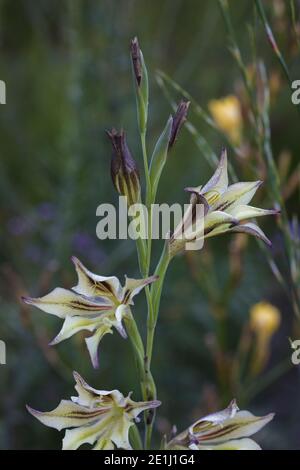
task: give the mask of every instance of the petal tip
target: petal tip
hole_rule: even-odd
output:
[[[185,187],[184,190],[186,192],[195,194],[199,195],[199,191],[198,188],[194,187]]]
[[[73,256],[75,255],[71,256],[71,260],[72,262],[75,266],[79,264],[80,263],[79,259],[75,256]]]
[[[32,416],[36,417],[40,415],[41,414],[43,413],[39,411],[34,409],[28,405],[26,403],[26,408],[27,410]]]
[[[220,164],[223,165],[224,163],[227,159],[227,149],[224,145],[221,150]]]
[[[160,406],[161,406],[162,402],[158,400],[153,400],[149,402],[148,401],[149,407],[150,408],[156,408]]]
[[[22,296],[21,295],[21,300],[25,303],[30,305],[35,303],[35,301],[36,299],[30,297]]]
[[[50,346],[53,346],[57,344],[58,344],[59,341],[57,340],[57,336],[47,344]]]
[[[92,359],[92,365],[95,370],[98,370],[99,368],[99,361],[98,356]]]
[[[73,370],[72,373],[73,377],[75,380],[76,382],[79,377],[80,379],[80,375],[77,371]]]

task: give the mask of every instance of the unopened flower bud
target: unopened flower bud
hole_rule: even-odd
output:
[[[188,110],[190,103],[189,101],[185,102],[186,101],[181,101],[179,104],[175,114],[173,118],[171,133],[169,141],[169,149],[173,146],[176,140],[180,130],[182,126],[186,120]]]
[[[111,164],[111,174],[113,183],[119,194],[127,197],[127,201],[129,206],[140,201],[140,180],[137,165],[131,154],[127,145],[125,133],[122,129],[121,132],[117,132],[115,128],[107,132],[112,144],[113,148]]]
[[[147,70],[143,56],[143,54],[139,46],[138,39],[135,37],[130,44],[130,52],[132,64],[133,80],[134,80],[136,99],[138,121],[140,133],[144,133],[146,132],[148,116],[148,104],[149,94],[148,75]]]
[[[136,37],[131,41],[130,48],[131,56],[133,67],[135,77],[138,87],[140,87],[142,78],[142,70],[141,57],[141,53],[137,37]]]

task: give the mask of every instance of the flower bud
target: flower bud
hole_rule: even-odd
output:
[[[176,140],[180,130],[186,119],[187,114],[190,103],[189,101],[185,102],[186,101],[181,101],[179,104],[175,114],[173,118],[171,133],[169,141],[169,149],[173,146]]]
[[[113,148],[111,164],[111,174],[113,183],[119,194],[127,197],[127,201],[129,206],[140,201],[140,181],[138,168],[128,148],[124,131],[117,132],[115,128],[110,131],[106,131],[111,141]]]
[[[139,46],[138,39],[135,37],[130,44],[130,52],[132,64],[133,79],[135,86],[136,101],[138,120],[139,128],[141,134],[146,132],[148,116],[148,106],[149,94],[148,75],[146,65],[143,56],[143,54]]]
[[[137,84],[138,87],[140,87],[142,78],[142,70],[141,57],[141,53],[137,37],[136,37],[131,41],[130,48],[131,56],[133,67],[134,74]]]

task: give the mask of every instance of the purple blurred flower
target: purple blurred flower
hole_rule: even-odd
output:
[[[54,204],[49,202],[43,202],[37,206],[37,213],[39,218],[45,221],[48,221],[53,220],[56,214],[56,208]]]
[[[105,258],[105,254],[102,250],[98,248],[97,244],[94,238],[85,232],[76,232],[73,237],[72,244],[72,252],[79,256],[79,255],[83,256],[91,263],[95,265],[99,264],[103,262]]]
[[[21,216],[17,215],[19,216],[15,216],[8,220],[7,227],[9,233],[14,236],[21,236],[31,232],[34,228],[34,222],[29,217]]]
[[[33,263],[37,263],[36,264],[41,262],[43,258],[43,253],[42,249],[39,246],[31,244],[25,247],[24,253],[24,257]]]

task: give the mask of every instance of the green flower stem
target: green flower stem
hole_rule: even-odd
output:
[[[142,276],[147,277],[147,260],[145,244],[143,239],[139,238],[137,238],[136,243],[138,259],[140,272],[141,272]]]
[[[144,373],[146,400],[154,400],[157,396],[155,383],[151,371],[151,360],[153,344],[154,332],[156,321],[153,324],[153,320],[158,313],[154,314],[152,295],[151,297],[149,286],[145,288],[148,312],[147,319],[147,345],[146,354],[144,357]],[[146,185],[146,205],[148,212],[148,222],[147,220],[148,236],[146,246],[146,269],[145,276],[149,275],[151,260],[152,236],[152,205],[155,201],[152,192],[152,188],[150,178],[146,145],[146,137],[145,132],[141,132],[141,137],[142,149],[145,173]],[[151,447],[151,441],[153,424],[155,416],[155,410],[150,410],[145,412],[145,448],[148,449]],[[159,279],[155,284],[160,283]]]
[[[137,366],[140,376],[142,380],[141,380],[143,395],[144,397],[144,346],[138,329],[135,320],[131,312],[124,318],[124,321],[129,338],[130,338],[136,360]]]
[[[148,313],[147,326],[147,341],[145,361],[145,369],[146,377],[151,375],[151,364],[155,331],[159,310],[161,293],[165,277],[170,260],[166,243],[160,259],[160,260],[154,273],[159,276],[158,280],[152,285],[150,292],[150,303],[152,307]],[[153,425],[155,414],[155,410],[146,411],[146,423],[145,444],[146,448],[149,448],[151,444],[151,440]],[[155,391],[155,396],[152,396],[151,399],[156,398],[156,389]]]
[[[139,431],[136,425],[134,424],[130,429],[130,436],[133,446],[134,450],[142,450],[143,448],[143,446]]]
[[[135,320],[131,312],[125,317],[124,321],[128,335],[130,339],[134,353],[135,358],[138,372],[143,399],[145,401],[151,400],[156,397],[156,388],[151,372],[146,370],[145,365],[145,355],[144,346],[137,326]]]
[[[147,361],[150,367],[152,357],[154,336],[159,310],[161,294],[167,270],[171,259],[168,250],[167,243],[165,246],[155,272],[155,275],[158,276],[158,280],[152,285],[150,293],[151,293],[152,305],[153,309],[152,314],[149,318],[147,327],[148,327],[147,347],[146,351],[147,355]]]
[[[170,257],[168,251],[167,245],[166,243],[160,259],[160,260],[155,271],[155,275],[159,276],[158,280],[153,284],[150,291],[152,306],[152,314],[148,316],[147,329],[148,334],[147,335],[146,360],[149,370],[151,364],[153,349],[153,345],[155,330],[159,312],[160,301],[162,289],[167,269],[170,261]]]

